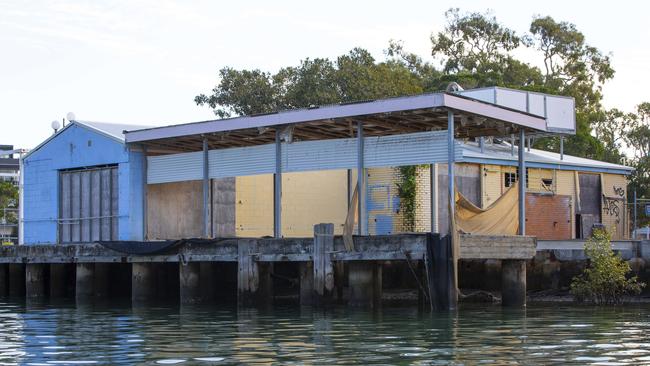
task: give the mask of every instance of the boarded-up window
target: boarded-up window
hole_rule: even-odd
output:
[[[60,243],[89,242],[103,240],[118,240],[118,174],[117,165],[79,170],[60,171],[59,175],[60,183],[58,232]]]

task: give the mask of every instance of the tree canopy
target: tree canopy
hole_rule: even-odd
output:
[[[356,48],[334,59],[324,58],[304,59],[295,66],[287,66],[274,73],[260,70],[242,70],[226,67],[219,71],[219,82],[208,95],[202,94],[195,97],[195,103],[212,108],[218,117],[264,113],[279,110],[443,90],[450,81],[455,81],[466,89],[485,86],[501,86],[573,97],[576,102],[577,134],[567,137],[564,147],[567,154],[619,163],[627,155],[637,169],[631,185],[638,188],[650,182],[650,162],[647,157],[650,146],[650,103],[642,103],[634,113],[626,113],[616,109],[605,110],[602,105],[602,86],[615,75],[609,55],[588,43],[585,36],[574,24],[556,20],[549,16],[539,16],[532,19],[527,33],[518,33],[499,22],[491,13],[463,12],[458,9],[451,9],[446,12],[447,24],[443,30],[431,36],[431,62],[407,51],[402,42],[390,40],[383,59],[377,60],[364,48]],[[559,138],[543,138],[535,141],[535,146],[546,150],[559,151]],[[517,51],[524,49],[534,56],[527,61],[517,57]]]

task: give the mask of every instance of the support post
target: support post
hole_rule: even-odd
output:
[[[560,159],[563,160],[564,158],[564,137],[562,134],[560,137]]]
[[[209,163],[209,149],[207,137],[203,137],[203,143],[202,147],[203,153],[203,180],[202,184],[203,194],[203,234],[206,239],[212,237],[210,227],[211,229],[210,206],[211,206],[209,201],[210,193]]]
[[[637,198],[637,193],[636,189],[634,189],[633,194],[633,201],[634,199],[633,206],[633,229],[634,237],[631,239],[636,240],[637,238],[637,231],[636,233],[637,227],[637,203],[638,205]]]
[[[331,254],[334,250],[334,225],[330,223],[326,224],[322,223],[314,226],[313,268],[313,282],[315,301],[318,305],[326,302],[332,298],[334,287],[334,267],[331,260]]]
[[[274,197],[274,238],[282,238],[281,219],[281,211],[282,189],[282,166],[281,155],[282,151],[281,138],[281,132],[277,128],[275,138],[275,153],[276,157],[275,162],[274,187]]]
[[[518,158],[518,169],[519,191],[519,235],[526,235],[526,227],[525,208],[526,186],[526,178],[525,155],[525,133],[522,127],[520,131],[519,145]]]
[[[439,167],[437,163],[433,163],[435,164],[430,164],[430,202],[431,232],[439,232],[438,213],[438,192],[439,188],[438,177],[438,173]]]
[[[153,271],[154,263],[132,263],[132,284],[131,288],[132,292],[131,297],[133,305],[138,306],[152,301],[155,294],[156,283]]]
[[[148,238],[148,206],[147,193],[148,187],[147,183],[148,179],[148,171],[147,148],[144,144],[142,148],[143,152],[143,170],[142,183],[143,187],[142,192],[142,237],[145,242]]]
[[[271,304],[273,295],[271,274],[273,268],[271,263],[258,262],[255,257],[258,249],[258,244],[256,240],[252,239],[250,240],[240,240],[238,246],[238,305],[243,307],[257,305],[262,305]]]
[[[36,300],[43,299],[46,294],[46,287],[45,264],[37,263],[33,263],[29,264],[26,264],[26,273],[25,280],[26,296],[28,300]]]
[[[196,304],[201,301],[201,294],[200,277],[201,267],[199,262],[188,262],[184,263],[179,263],[180,297],[180,301],[181,305]]]
[[[515,135],[513,134],[511,134],[511,156],[515,156]]]
[[[526,306],[526,260],[502,260],[502,306]]]
[[[23,297],[25,294],[25,265],[23,264],[13,263],[9,265],[9,295],[12,297]]]
[[[480,152],[482,153],[486,152],[484,151],[485,147],[485,141],[484,137],[480,137],[479,140],[479,144]]]
[[[426,245],[425,262],[430,303],[431,310],[441,311],[452,310],[456,308],[457,297],[455,289],[456,284],[455,279],[455,262],[452,253],[452,247],[451,234],[441,238],[438,233],[428,233]]]
[[[367,183],[364,156],[364,137],[363,124],[358,121],[357,128],[357,143],[358,149],[357,166],[358,180],[357,178],[358,190],[358,231],[359,235],[368,235],[368,225],[366,199],[367,199],[366,194]]]
[[[448,206],[449,228],[448,232],[449,244],[448,260],[451,261],[450,266],[451,272],[449,276],[449,302],[448,307],[451,311],[456,309],[458,300],[458,273],[459,243],[456,242],[458,238],[455,225],[455,136],[454,115],[452,111],[448,111],[448,175],[449,179],[448,188]]]
[[[309,262],[299,262],[299,276],[300,294],[299,292],[300,300],[300,305],[312,305],[314,296],[314,269],[313,262],[307,261]]]
[[[93,288],[94,284],[94,278],[95,268],[94,263],[77,263],[76,266],[76,276],[75,274],[76,282],[75,280],[76,286],[75,296],[77,302],[86,302],[92,299],[94,292]]]
[[[216,262],[200,262],[200,277],[201,297],[202,301],[213,303],[217,300],[217,283]],[[222,280],[223,280],[223,276],[220,276]]]
[[[381,296],[381,280],[378,276],[381,274],[381,270],[377,268],[378,264],[373,261],[349,261],[349,278],[350,294],[349,305],[353,307],[365,307],[370,308],[379,306]]]

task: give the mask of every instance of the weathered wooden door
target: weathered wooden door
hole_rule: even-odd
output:
[[[584,214],[593,215],[595,222],[601,223],[601,203],[602,195],[600,175],[596,174],[579,173],[580,204],[580,211],[577,213]]]
[[[117,166],[107,166],[80,170],[59,171],[60,188],[59,193],[59,209],[58,234],[60,243],[89,242],[103,240],[118,240],[118,173]]]

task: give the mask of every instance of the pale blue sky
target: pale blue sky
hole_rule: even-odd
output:
[[[430,34],[444,28],[444,11],[453,6],[470,11],[492,10],[500,21],[519,32],[526,32],[533,15],[548,15],[575,23],[585,34],[589,43],[612,54],[616,77],[605,86],[605,105],[631,111],[638,102],[649,101],[650,57],[648,17],[650,4],[640,1],[435,1],[381,0],[362,2],[329,0],[325,2],[291,1],[174,1],[156,0],[134,1],[0,1],[0,110],[2,114],[2,132],[0,142],[30,149],[51,134],[50,121],[64,117],[71,110],[79,119],[155,125],[213,119],[213,112],[192,102],[196,94],[209,91],[217,82],[217,70],[222,67],[255,68],[272,71],[282,66],[295,64],[303,57],[335,57],[357,46],[365,47],[380,59],[390,39],[402,40],[408,49],[430,60]]]

